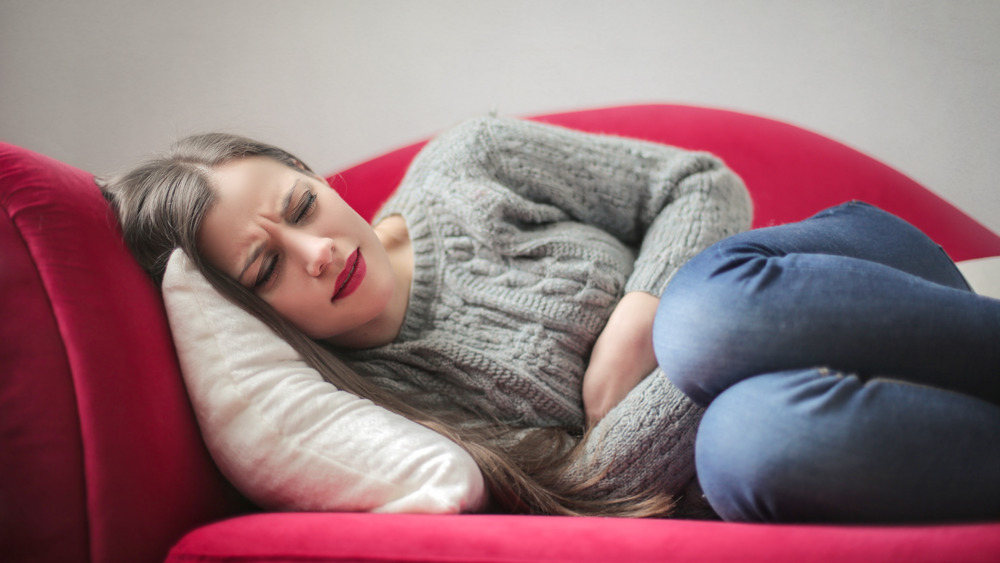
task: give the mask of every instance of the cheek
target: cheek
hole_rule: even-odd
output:
[[[277,291],[265,298],[269,305],[281,316],[305,332],[309,332],[316,315],[309,313],[317,311],[316,302],[318,296],[305,291],[292,280],[285,279]]]
[[[322,315],[318,313],[316,306],[311,308],[294,310],[282,315],[288,321],[307,336],[313,339],[321,339],[329,336],[325,333],[330,329],[318,322],[321,319]]]

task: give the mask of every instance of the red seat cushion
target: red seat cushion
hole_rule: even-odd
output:
[[[950,561],[994,563],[1000,555],[1000,524],[922,527],[777,526],[688,521],[484,515],[448,516],[310,513],[253,515],[215,524],[189,534],[173,548],[167,561],[175,563],[194,561],[272,562],[285,561],[341,561],[388,562],[392,561],[501,562],[715,561],[775,562],[896,561],[911,563]]]

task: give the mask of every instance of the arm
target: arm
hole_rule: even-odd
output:
[[[693,437],[701,411],[656,370],[646,378],[651,360],[627,353],[636,342],[651,341],[648,330],[616,330],[641,326],[635,315],[628,312],[638,300],[654,301],[678,267],[709,244],[750,226],[750,201],[741,181],[716,158],[663,145],[589,134],[528,122],[487,118],[470,121],[440,136],[420,153],[432,165],[411,167],[409,180],[416,185],[458,187],[447,195],[467,199],[475,205],[462,205],[492,219],[483,223],[503,228],[503,224],[524,225],[572,221],[594,225],[633,249],[636,259],[625,289],[627,297],[619,303],[594,349],[586,380],[589,409],[597,416],[624,397],[594,428],[583,445],[584,455],[568,470],[567,479],[580,483],[601,475],[593,495],[638,492],[655,480],[668,491],[680,490],[693,474]],[[634,369],[620,370],[615,354],[636,360]],[[510,235],[500,231],[483,233],[502,245]],[[656,307],[636,307],[650,314]],[[506,221],[492,221],[499,213]]]
[[[638,253],[625,292],[642,291],[658,297],[677,268],[710,244],[750,227],[752,204],[742,181],[715,156],[661,144],[611,136],[591,134],[534,122],[506,118],[486,117],[469,120],[435,138],[419,155],[407,174],[425,176],[411,182],[422,185],[465,185],[469,189],[461,195],[475,201],[478,206],[522,224],[565,221],[573,221],[599,227]],[[421,166],[419,161],[430,161],[434,166]],[[510,202],[511,196],[522,200]]]
[[[677,268],[710,244],[750,226],[751,204],[742,182],[714,156],[673,147],[613,137],[589,135],[535,123],[493,119],[480,126],[496,176],[503,185],[530,200],[555,206],[574,220],[597,225],[638,251],[634,270],[626,286],[626,294],[614,310],[594,347],[583,381],[583,400],[589,426],[595,424],[656,367],[651,335],[658,297]]]
[[[652,327],[659,298],[643,292],[630,292],[625,295],[614,310],[605,328],[595,344],[583,381],[583,400],[588,426],[595,425],[657,366],[652,343]]]
[[[636,252],[632,272],[624,287],[626,294],[594,346],[583,384],[583,395],[589,421],[596,421],[656,366],[651,351],[651,323],[657,299],[678,267],[710,244],[750,226],[751,203],[742,181],[715,156],[659,144],[603,135],[595,135],[528,121],[499,118],[472,119],[438,137],[417,157],[431,161],[434,166],[413,166],[410,172],[429,176],[417,180],[422,185],[465,185],[469,189],[457,193],[490,218],[500,214],[511,223],[524,224],[572,221],[592,225],[615,237]],[[491,231],[494,242],[502,245],[507,233]]]
[[[689,151],[664,145],[610,136],[594,135],[526,121],[494,118],[474,121],[469,126],[484,148],[484,164],[502,186],[533,202],[550,205],[566,215],[568,219],[597,226],[638,251],[634,269],[625,288],[626,292],[642,291],[659,296],[677,268],[710,244],[749,227],[752,214],[751,202],[742,181],[717,158],[706,153]]]

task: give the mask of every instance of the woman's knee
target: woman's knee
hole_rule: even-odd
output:
[[[752,388],[746,391],[737,385],[722,394],[708,407],[698,429],[695,448],[697,475],[705,495],[714,510],[726,521],[772,521],[774,516],[769,491],[774,485],[773,467],[783,465],[774,448],[781,443],[769,436],[768,425],[758,408],[757,400],[767,397],[758,397]]]
[[[748,248],[738,240],[727,239],[705,250],[682,267],[673,278],[661,297],[653,327],[653,342],[658,363],[670,380],[696,402],[705,407],[728,383],[729,369],[740,354],[739,350],[755,346],[748,338],[760,337],[753,328],[757,305],[746,292],[753,290],[746,282],[763,266],[757,249]]]
[[[811,515],[824,514],[824,503],[838,501],[823,497],[825,474],[839,471],[842,460],[830,460],[822,439],[808,420],[811,401],[837,384],[838,377],[821,369],[783,372],[752,377],[729,388],[709,406],[699,427],[696,442],[696,464],[698,476],[706,496],[713,508],[726,520],[764,522],[809,520]]]

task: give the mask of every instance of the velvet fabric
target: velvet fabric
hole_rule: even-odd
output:
[[[867,559],[996,561],[1000,556],[1000,523],[898,527],[768,526],[689,521],[649,521],[492,515],[435,516],[368,514],[261,514],[239,517],[251,507],[221,478],[204,449],[180,376],[159,294],[124,248],[114,220],[89,173],[13,145],[0,143],[0,297],[3,301],[0,342],[0,559],[7,561],[92,561],[96,562],[211,561],[416,561],[720,560],[819,561]],[[590,131],[638,137],[716,153],[744,178],[756,204],[756,227],[802,219],[825,207],[855,198],[867,200],[921,227],[956,260],[1000,255],[1000,238],[909,178],[844,145],[784,123],[733,112],[674,105],[644,105],[546,115],[536,119]],[[420,146],[418,142],[330,176],[331,184],[367,218],[393,190]]]
[[[125,248],[107,205],[90,174],[12,145],[0,145],[0,206],[3,210],[0,264],[0,293],[4,302],[0,344],[0,496],[0,559],[21,561],[154,561],[164,556],[171,541],[196,523],[230,514],[242,503],[216,472],[202,445],[181,379],[158,292]]]
[[[303,514],[262,514],[227,520],[192,532],[175,546],[168,560],[172,563],[196,561],[255,563],[287,561],[360,562],[423,561],[501,563],[649,561],[677,562],[816,563],[859,561],[895,561],[913,563],[960,561],[967,563],[995,562],[1000,551],[1000,525],[981,525],[914,527],[789,526],[720,523],[715,522],[493,515]]]

